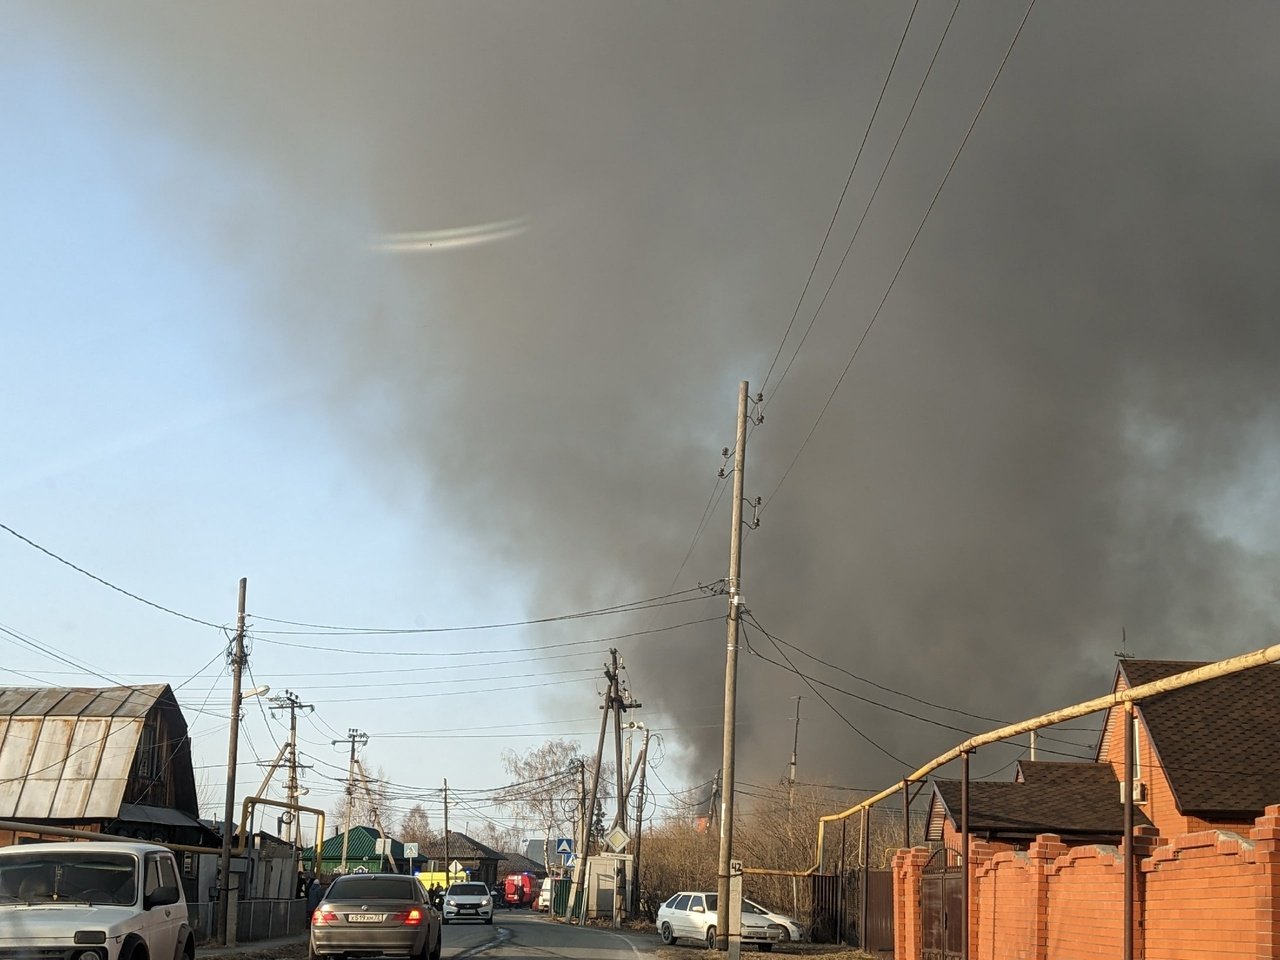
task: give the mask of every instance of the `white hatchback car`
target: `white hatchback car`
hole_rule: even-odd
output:
[[[663,944],[671,945],[681,938],[699,940],[714,948],[717,932],[717,915],[718,895],[714,892],[681,892],[672,896],[658,909],[657,926]],[[774,943],[784,938],[784,927],[744,908],[741,919],[741,943],[755,944],[762,953],[771,951]]]

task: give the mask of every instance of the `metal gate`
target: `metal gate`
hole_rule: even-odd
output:
[[[809,919],[810,939],[816,943],[832,943],[839,942],[846,923],[844,897],[840,876],[821,874],[810,875],[811,885],[811,915]]]
[[[865,951],[873,953],[892,953],[894,949],[894,895],[892,870],[868,870],[867,874],[866,895],[866,929],[862,947]]]
[[[951,863],[953,852],[939,849],[925,867],[921,881],[922,960],[960,960],[963,952],[963,912],[965,908],[961,867]]]

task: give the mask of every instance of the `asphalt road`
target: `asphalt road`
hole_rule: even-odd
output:
[[[445,960],[465,960],[470,957],[488,960],[625,960],[653,956],[660,944],[657,937],[618,932],[594,927],[581,928],[551,921],[531,910],[499,911],[492,926],[466,923],[451,923],[443,928]]]

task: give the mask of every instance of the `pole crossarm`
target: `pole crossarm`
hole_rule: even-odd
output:
[[[822,870],[825,824],[841,821],[905,790],[908,784],[920,781],[939,768],[981,747],[1095,713],[1250,669],[1280,661],[1280,643],[1225,659],[1144,684],[1120,690],[974,736],[935,758],[893,785],[841,812],[820,817],[818,823],[816,863],[800,875],[816,874]],[[758,870],[750,869],[744,872],[753,873]]]

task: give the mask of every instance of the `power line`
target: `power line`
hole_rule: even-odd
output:
[[[1003,718],[981,715],[927,700],[877,682],[824,659],[767,631],[749,610],[747,615],[758,629],[773,642],[784,645],[811,660],[854,679],[883,691],[932,708],[958,714],[978,720],[1005,725],[1011,721]],[[1043,735],[1047,739],[1085,749],[1085,745],[1065,739]],[[860,699],[865,699],[829,684],[830,688]],[[968,730],[957,727],[947,727],[959,732],[972,733]],[[868,699],[866,702],[884,706],[888,709],[896,709]],[[906,714],[917,719],[925,719],[912,714]],[[1078,731],[1082,728],[1060,728]]]
[[[788,323],[773,359],[761,382],[760,391],[764,391],[766,387],[796,320],[803,301],[829,239],[882,103],[886,91],[904,45],[920,1],[915,0],[881,87],[849,172],[821,243],[794,309],[792,317]],[[785,369],[779,380],[779,388],[786,375]]]
[[[780,654],[791,666],[792,671],[803,680],[813,693],[827,705],[829,709],[860,737],[877,750],[903,767],[909,766],[906,761],[901,760],[855,725],[825,697],[813,682],[794,666],[780,646],[774,643]]]
[[[884,294],[856,344],[850,357],[804,440],[773,490],[765,500],[764,507],[768,506],[794,468],[803,452],[811,440],[885,305],[895,286],[907,261],[912,253],[934,207],[958,161],[1008,61],[1035,4],[1035,0],[1030,1],[998,68],[972,119],[960,144],[949,165],[896,269]]]
[[[492,630],[577,620],[638,611],[704,599],[705,596],[685,597],[686,593],[702,593],[702,587],[695,587],[655,597],[583,611],[525,620],[441,627],[398,628],[345,626],[310,623],[253,615],[254,620],[307,629],[301,630],[255,630],[258,635],[357,636],[364,635],[415,635]]]
[[[452,651],[394,651],[330,647],[293,641],[276,640],[259,636],[255,632],[258,642],[306,650],[367,656],[428,657],[475,657],[474,650]],[[545,650],[597,644],[659,633],[705,623],[723,620],[723,615],[690,621],[608,637],[537,645],[531,648],[518,647],[489,650],[488,653],[526,653],[529,649]]]
[[[5,524],[0,523],[0,529],[58,562],[112,590],[154,609],[191,622],[216,629],[222,629],[222,625],[185,614],[137,595],[75,564],[32,540]]]
[[[864,206],[851,237],[838,264],[808,325],[782,373],[774,393],[775,397],[782,383],[806,341],[830,295],[839,276],[853,248],[905,133],[940,53],[960,5],[960,0],[955,0],[952,11],[947,21],[889,153],[881,169],[876,182]]]

